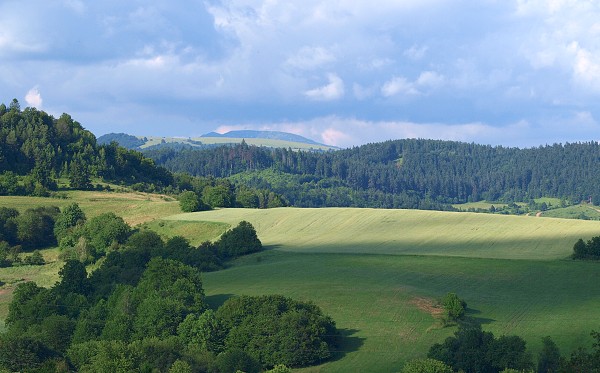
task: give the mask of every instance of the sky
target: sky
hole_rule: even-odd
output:
[[[290,131],[333,146],[347,147],[392,139],[411,138],[445,139],[495,145],[530,147],[556,143],[600,140],[600,0],[379,0],[375,1],[355,0],[112,0],[92,1],[70,0],[3,0],[0,4],[0,101],[7,104],[16,97],[23,107],[32,106],[58,117],[65,111],[97,136],[116,131],[135,135],[195,137],[211,131],[224,132],[237,129]]]

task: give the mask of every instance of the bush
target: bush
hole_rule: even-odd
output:
[[[200,200],[195,192],[191,191],[184,191],[179,195],[179,199],[180,207],[183,212],[192,212],[199,211],[200,205]]]

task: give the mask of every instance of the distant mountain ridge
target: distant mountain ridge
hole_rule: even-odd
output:
[[[203,135],[200,137],[213,137],[236,138],[256,138],[271,139],[287,141],[304,143],[316,145],[325,145],[299,135],[294,134],[285,132],[275,131],[244,130],[235,130],[222,134],[211,132]]]
[[[243,140],[250,145],[263,146],[273,148],[283,147],[296,150],[319,151],[324,151],[339,150],[336,146],[325,145],[299,135],[285,132],[275,131],[237,130],[228,132],[223,134],[211,132],[195,138],[144,136],[136,136],[124,133],[108,133],[97,138],[98,144],[108,144],[115,142],[128,149],[143,151],[149,150],[151,148],[171,148],[180,150],[187,147],[206,149],[228,144],[240,144]]]

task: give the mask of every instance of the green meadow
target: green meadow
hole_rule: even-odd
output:
[[[456,326],[442,327],[438,317],[440,312],[437,300],[447,292],[454,291],[468,303],[468,316],[496,335],[515,334],[524,338],[535,358],[543,336],[550,335],[566,355],[579,346],[591,345],[590,330],[600,328],[600,263],[568,260],[576,239],[600,235],[600,222],[542,217],[410,210],[390,210],[343,208],[311,209],[283,208],[265,210],[229,209],[180,214],[178,202],[163,196],[138,193],[68,192],[69,199],[0,197],[0,205],[22,209],[43,205],[63,206],[76,201],[90,217],[109,210],[121,215],[131,224],[155,230],[164,237],[183,235],[195,244],[217,237],[243,219],[252,223],[265,247],[263,252],[237,259],[228,269],[204,274],[204,288],[209,302],[216,307],[229,297],[243,295],[280,294],[315,303],[334,319],[343,336],[334,360],[299,371],[306,372],[397,372],[407,360],[425,356],[430,346],[455,332]],[[56,248],[43,251],[50,264],[38,267],[26,266],[0,269],[0,278],[5,284],[0,290],[0,320],[5,317],[12,290],[20,281],[33,280],[48,287],[56,280],[59,267]]]
[[[469,316],[497,335],[522,335],[534,357],[541,345],[541,337],[550,335],[565,353],[591,343],[589,332],[600,327],[600,289],[597,285],[600,273],[599,263],[579,262],[567,259],[577,238],[588,238],[600,232],[600,223],[587,221],[498,215],[405,210],[339,209],[299,209],[285,208],[268,210],[238,210],[232,209],[177,215],[167,218],[179,221],[216,221],[232,224],[245,219],[254,225],[267,250],[239,260],[227,270],[205,274],[205,289],[210,301],[217,305],[229,296],[277,293],[314,302],[335,319],[345,338],[339,349],[337,360],[302,370],[310,372],[398,371],[406,360],[424,356],[433,343],[440,342],[455,331],[455,327],[442,328],[436,316],[440,312],[435,302],[447,292],[454,291],[468,302]]]

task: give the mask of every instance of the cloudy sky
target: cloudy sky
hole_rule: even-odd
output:
[[[163,136],[197,136],[214,130],[267,129],[297,133],[325,143],[344,147],[370,142],[410,137],[444,139],[524,147],[563,142],[600,140],[600,1],[592,0],[321,0],[112,0],[92,1],[70,0],[3,0],[0,5],[0,101],[7,103],[16,97],[23,107],[32,105],[57,117],[65,111],[98,136],[110,132]]]

